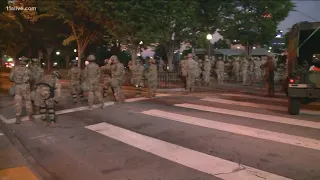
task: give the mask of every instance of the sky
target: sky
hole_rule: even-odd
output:
[[[308,21],[313,22],[317,21],[320,22],[320,0],[315,0],[311,1],[305,0],[294,0],[295,6],[296,4],[295,10],[297,11],[294,11],[290,12],[287,18],[279,24],[278,29],[278,30],[282,30],[284,33],[295,24],[302,21]],[[149,49],[145,50],[142,54],[142,56],[146,57],[147,56],[153,56],[153,51]],[[211,39],[211,43],[213,43],[217,41],[221,38],[222,38],[219,34],[215,33],[212,40]]]

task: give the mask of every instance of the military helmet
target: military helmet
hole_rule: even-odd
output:
[[[218,57],[218,60],[222,60],[222,57]]]
[[[112,55],[110,58],[113,62],[114,63],[118,62],[118,57],[116,55]]]
[[[96,60],[96,57],[93,55],[89,55],[87,58],[88,61],[92,61],[91,62]]]
[[[52,75],[58,78],[59,79],[63,78],[62,77],[59,71],[54,71],[53,70]]]
[[[32,58],[31,61],[34,62],[39,62],[39,59],[37,58]]]
[[[141,60],[140,59],[136,59],[135,63],[136,62],[137,63],[141,63]]]
[[[27,57],[23,56],[19,58],[18,61],[20,64],[25,64],[23,65],[27,64],[27,62],[29,59]]]

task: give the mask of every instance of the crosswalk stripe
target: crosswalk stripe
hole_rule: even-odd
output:
[[[255,108],[259,108],[272,110],[287,111],[287,108],[285,108],[281,106],[268,105],[262,104],[258,104],[249,102],[237,101],[222,99],[215,97],[217,98],[204,98],[200,100],[205,101],[217,103],[221,103],[231,105],[236,105],[250,107]]]
[[[126,99],[125,102],[133,102],[145,100],[149,99],[151,98],[141,97],[136,97],[138,98],[134,98]],[[171,96],[171,94],[157,94],[156,97],[162,97]]]
[[[243,126],[230,124],[217,121],[200,118],[189,116],[173,113],[166,112],[158,110],[148,110],[141,113],[149,115],[164,118],[170,120],[176,121],[193,125],[214,129],[233,133],[263,139],[293,145],[313,149],[320,150],[320,141],[318,140],[307,138],[291,135],[280,133],[265,130]]]
[[[267,172],[256,169],[248,166],[242,166],[237,163],[226,160],[203,153],[199,152],[157,139],[150,137],[131,131],[106,123],[101,123],[93,125],[86,126],[87,129],[91,130],[116,140],[158,156],[185,166],[214,176],[226,180],[255,180],[259,177],[270,180],[291,180],[288,178],[280,176]],[[224,173],[229,172],[231,173]]]
[[[293,125],[311,128],[318,129],[320,129],[320,124],[319,122],[315,122],[302,120],[284,117],[275,116],[256,113],[239,111],[220,108],[199,105],[193,104],[184,103],[180,104],[175,104],[174,106],[197,110],[210,112],[235,116],[248,118],[253,119],[279,123]]]
[[[220,94],[224,96],[235,97],[239,97],[251,99],[262,100],[268,101],[281,102],[286,102],[289,100],[285,99],[274,98],[266,97],[256,96],[252,95],[242,94],[231,94],[225,93],[227,94]]]
[[[260,104],[248,102],[236,101],[231,100],[221,99],[217,97],[215,98],[205,98],[201,99],[203,101],[207,101],[217,103],[221,103],[225,104],[234,105],[243,106],[253,108],[258,108],[272,110],[287,112],[287,108],[282,106],[268,105],[264,104]],[[319,111],[305,110],[301,110],[301,113],[315,115],[320,115],[320,113]]]

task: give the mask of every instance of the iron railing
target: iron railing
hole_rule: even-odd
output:
[[[158,88],[161,89],[181,88],[184,88],[184,84],[182,78],[178,72],[160,72],[162,73],[158,73]]]

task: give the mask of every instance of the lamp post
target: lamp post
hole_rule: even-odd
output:
[[[212,35],[210,34],[209,33],[206,37],[208,41],[209,39],[209,45],[208,49],[209,47],[208,52],[208,56],[211,57],[211,53],[210,55],[211,51],[211,43]]]

